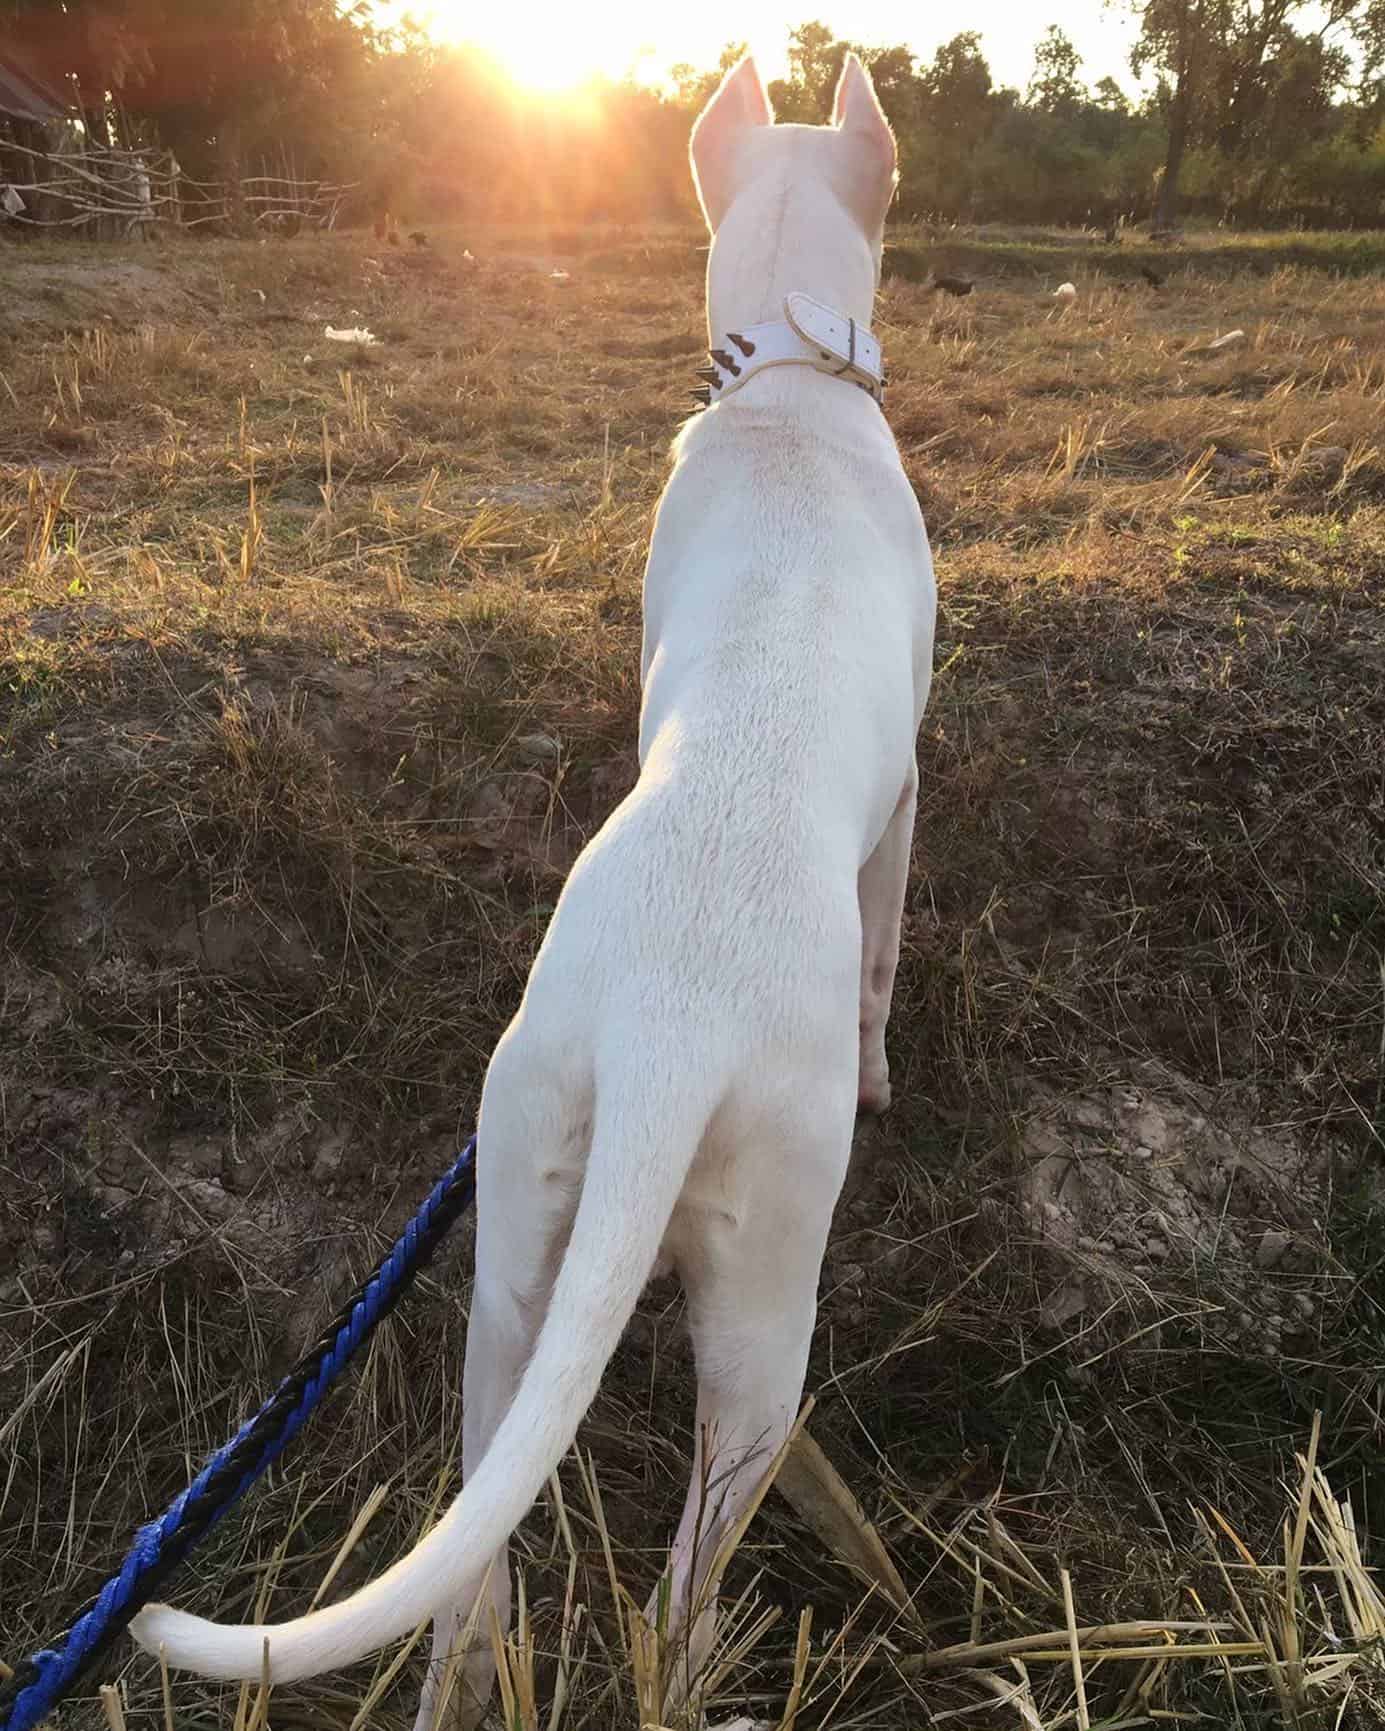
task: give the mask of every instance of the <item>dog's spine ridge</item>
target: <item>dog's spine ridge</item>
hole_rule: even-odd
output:
[[[162,1652],[170,1665],[222,1680],[257,1680],[265,1674],[265,1641],[271,1682],[288,1682],[348,1665],[412,1631],[441,1605],[479,1588],[491,1558],[522,1519],[571,1444],[643,1289],[717,1096],[685,1027],[655,1055],[646,1046],[635,1074],[628,1053],[604,1089],[599,1070],[592,1149],[572,1233],[534,1352],[513,1401],[475,1473],[440,1521],[407,1555],[349,1599],[283,1625],[219,1624],[161,1605],[148,1606],[131,1625],[136,1640],[150,1653]]]

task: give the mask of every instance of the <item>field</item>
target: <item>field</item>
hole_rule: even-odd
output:
[[[810,1427],[890,1552],[907,1596],[849,1566],[844,1543],[771,1494],[732,1564],[730,1649],[708,1710],[781,1721],[798,1671],[803,1727],[1117,1727],[1170,1719],[1253,1726],[1385,1723],[1385,1384],[1385,242],[1346,235],[1103,248],[1078,235],[902,233],[892,237],[878,319],[892,373],[888,412],[928,520],[941,584],[936,686],[920,742],[921,805],[892,1034],[893,1110],[862,1130],[823,1277]],[[673,230],[584,236],[449,232],[397,252],[352,235],[243,244],[0,249],[0,1656],[12,1662],[58,1633],[126,1545],[317,1332],[469,1134],[482,1075],[573,857],[635,778],[640,576],[651,515],[702,347],[700,236]],[[452,1492],[470,1255],[465,1227],[296,1450],[179,1577],[171,1596],[204,1613],[294,1615],[353,1535],[334,1593],[380,1571]],[[613,1576],[643,1605],[675,1522],[690,1451],[689,1367],[676,1288],[651,1287],[561,1480],[520,1531],[532,1650],[514,1649],[512,1726],[633,1727],[642,1721]],[[273,1692],[275,1727],[407,1726],[422,1664],[420,1652]],[[264,1723],[255,1695],[173,1679],[178,1726]],[[120,1648],[126,1723],[165,1722],[158,1666]],[[967,300],[932,291],[931,268],[978,276]],[[375,346],[326,341],[325,325],[370,327]],[[94,1678],[71,1723],[97,1724]]]

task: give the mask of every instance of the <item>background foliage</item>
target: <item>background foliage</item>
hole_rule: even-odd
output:
[[[94,131],[116,143],[169,145],[192,175],[271,161],[364,184],[367,203],[409,213],[527,220],[626,221],[681,215],[690,211],[684,153],[688,119],[716,81],[717,69],[675,66],[664,90],[606,81],[559,100],[522,90],[476,47],[443,47],[411,27],[381,32],[361,4],[342,10],[335,0],[242,0],[233,13],[209,0],[0,0],[5,52],[75,101]],[[906,46],[861,47],[901,143],[901,214],[967,221],[1067,222],[1188,213],[1235,224],[1376,227],[1385,211],[1385,0],[1133,0],[1142,28],[1131,63],[1145,93],[1136,101],[1110,77],[1088,87],[1078,51],[1056,23],[1040,34],[1026,90],[996,87],[976,32],[961,32],[922,61]],[[790,74],[772,90],[781,119],[822,121],[847,43],[813,20],[790,32]]]

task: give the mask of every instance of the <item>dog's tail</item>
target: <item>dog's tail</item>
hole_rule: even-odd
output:
[[[150,1653],[162,1649],[169,1663],[216,1679],[255,1680],[263,1674],[267,1641],[269,1679],[281,1683],[342,1667],[405,1635],[449,1601],[478,1591],[492,1557],[526,1513],[571,1444],[645,1284],[719,1092],[693,1040],[661,1042],[662,1054],[643,1049],[632,1064],[629,1053],[604,1090],[599,1072],[592,1149],[573,1229],[535,1349],[508,1411],[474,1474],[438,1524],[410,1553],[349,1599],[289,1622],[268,1626],[216,1624],[158,1604],[147,1607],[131,1624],[135,1639]]]

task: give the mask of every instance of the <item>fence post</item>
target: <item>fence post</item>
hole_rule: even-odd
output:
[[[221,121],[217,133],[220,176],[228,212],[231,231],[238,236],[246,232],[246,214],[241,167],[240,129],[238,121],[226,115]]]

